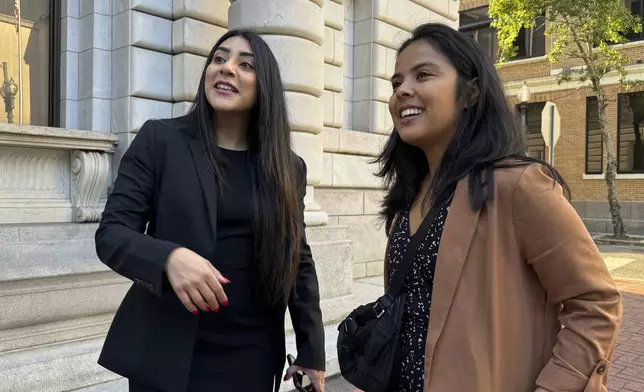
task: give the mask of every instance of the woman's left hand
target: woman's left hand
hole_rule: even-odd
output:
[[[312,384],[315,392],[324,392],[324,377],[325,373],[322,371],[304,368],[296,365],[292,365],[287,369],[284,381],[289,381],[297,371],[301,371],[310,378]]]

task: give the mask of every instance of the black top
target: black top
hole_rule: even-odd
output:
[[[425,347],[426,342],[431,304],[434,275],[440,241],[445,221],[449,207],[444,207],[436,216],[426,236],[420,245],[411,267],[404,281],[401,293],[405,293],[405,307],[401,332],[401,341],[403,353],[403,360],[400,370],[400,377],[396,392],[423,392]],[[409,209],[400,215],[391,239],[388,255],[388,267],[389,284],[390,286],[406,251],[407,246],[414,236],[410,236]]]
[[[208,162],[198,130],[198,122],[194,113],[179,118],[146,121],[121,160],[117,176],[96,234],[96,246],[99,259],[114,271],[134,282],[116,313],[99,358],[99,364],[141,385],[164,392],[186,391],[189,382],[201,318],[187,311],[170,286],[164,268],[168,255],[178,247],[186,247],[214,263],[218,236],[218,217],[217,182]],[[325,361],[324,332],[320,308],[318,279],[310,248],[303,231],[301,241],[300,263],[295,287],[286,304],[273,308],[271,326],[276,332],[274,353],[271,360],[276,389],[279,389],[285,358],[284,316],[288,305],[297,340],[297,363],[303,367],[324,370]],[[304,219],[304,197],[306,190],[306,164],[294,154],[298,184],[298,196],[300,204],[300,220]],[[229,307],[234,306],[231,298]]]
[[[266,345],[270,343],[268,314],[269,310],[261,296],[259,275],[254,258],[254,249],[252,221],[252,180],[249,166],[247,162],[248,151],[221,150],[228,162],[223,168],[225,182],[221,192],[216,193],[218,206],[217,215],[217,235],[215,251],[212,263],[231,283],[223,286],[229,301],[228,307],[221,306],[219,312],[201,313],[199,337],[220,345],[237,346],[252,342],[259,345]]]

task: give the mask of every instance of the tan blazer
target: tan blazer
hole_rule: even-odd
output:
[[[581,220],[563,195],[561,188],[541,165],[499,170],[495,172],[494,198],[480,213],[470,209],[467,180],[460,181],[445,223],[438,255],[425,353],[425,371],[424,392],[533,392],[539,387],[551,392],[578,391],[592,392],[606,391],[606,379],[622,313],[621,297],[597,248]]]

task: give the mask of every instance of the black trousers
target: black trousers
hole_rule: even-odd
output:
[[[157,390],[151,389],[137,385],[131,381],[129,381],[129,392],[158,392]]]
[[[273,392],[274,375],[273,371],[274,355],[272,351],[252,346],[230,348],[217,345],[198,339],[193,358],[189,384],[186,391],[176,391],[180,392],[236,392],[240,391],[257,392]],[[129,380],[129,392],[160,392],[155,389],[139,385],[135,381]]]

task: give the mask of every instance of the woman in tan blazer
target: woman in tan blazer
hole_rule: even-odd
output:
[[[387,284],[395,273],[410,240],[429,211],[439,211],[420,247],[404,283],[406,305],[401,340],[403,350],[396,392],[463,392],[604,391],[622,312],[621,297],[594,242],[565,196],[569,187],[553,167],[525,155],[524,136],[506,102],[503,88],[492,62],[471,38],[446,26],[429,24],[418,27],[398,51],[389,106],[395,128],[378,160],[387,189],[382,211],[390,236],[385,268]]]

